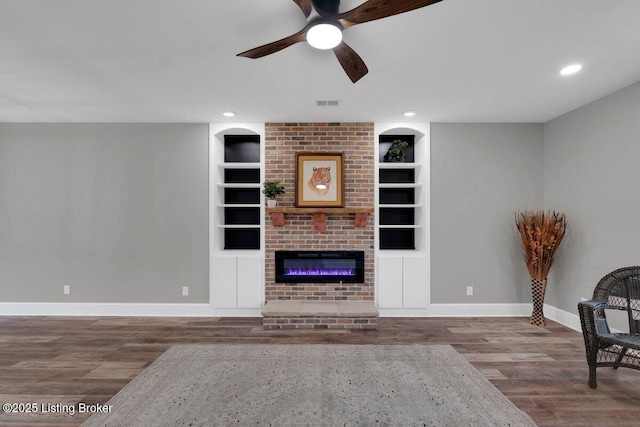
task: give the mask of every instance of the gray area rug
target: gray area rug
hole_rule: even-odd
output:
[[[211,345],[178,345],[172,347],[108,402],[114,407],[112,413],[94,415],[83,426],[395,426],[535,426],[532,420],[512,403],[449,345]]]

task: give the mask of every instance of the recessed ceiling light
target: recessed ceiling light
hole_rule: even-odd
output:
[[[560,73],[562,75],[570,75],[576,73],[581,70],[582,66],[579,64],[574,64],[566,67],[561,70]]]
[[[231,111],[226,111],[222,113],[223,116],[228,117],[233,117],[235,116],[235,112]]]
[[[404,115],[402,116],[408,117],[412,117],[416,115],[416,112],[414,111],[406,111],[402,113]]]

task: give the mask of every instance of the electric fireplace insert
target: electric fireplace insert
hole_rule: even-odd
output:
[[[276,283],[364,283],[364,251],[275,251],[275,269]]]

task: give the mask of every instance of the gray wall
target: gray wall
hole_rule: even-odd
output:
[[[590,298],[597,281],[603,276],[616,268],[640,264],[640,130],[640,83],[638,83],[546,123],[544,130],[545,184],[544,189],[545,207],[567,212],[569,232],[558,261],[551,272],[546,301],[552,305],[575,314],[577,302],[582,298]]]
[[[163,124],[0,124],[0,302],[146,302],[153,303],[208,302],[208,126]],[[545,124],[431,124],[431,258],[432,303],[530,303],[529,282],[513,227],[513,211],[524,209],[555,209],[568,213],[569,233],[551,273],[546,302],[572,313],[581,297],[589,297],[598,278],[617,267],[640,264],[638,216],[640,209],[640,179],[638,174],[640,154],[640,82]],[[190,286],[191,296],[181,297],[181,286]],[[63,285],[71,285],[72,295],[62,295]],[[475,296],[465,296],[466,286],[474,286]]]
[[[444,124],[440,123],[431,125],[431,295],[433,303],[530,303],[529,279],[515,235],[514,211],[525,209],[541,209],[543,205],[543,124]],[[474,286],[474,296],[466,296],[466,286]]]
[[[208,303],[208,126],[204,124],[193,125],[153,124],[0,124],[0,302],[61,302]],[[181,297],[181,286],[190,286],[190,297]],[[71,295],[63,295],[63,285],[71,285]]]

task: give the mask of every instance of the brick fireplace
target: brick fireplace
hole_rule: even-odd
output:
[[[271,218],[267,218],[265,234],[265,301],[272,301],[340,302],[349,301],[374,301],[374,219],[371,213],[364,227],[355,227],[353,214],[327,214],[325,231],[314,231],[314,214],[286,214],[284,226],[277,227],[272,224]],[[344,208],[372,208],[374,204],[374,123],[267,123],[265,142],[265,179],[279,179],[287,192],[278,197],[278,207],[295,207],[295,183],[296,153],[301,152],[343,152],[344,176]],[[364,283],[275,283],[275,251],[363,251],[365,256],[364,267]],[[317,328],[319,318],[281,320],[281,327],[298,328],[304,325]],[[354,323],[349,324],[345,319],[326,319],[322,327],[354,327]],[[363,322],[361,318],[355,327],[376,326],[374,321]]]

